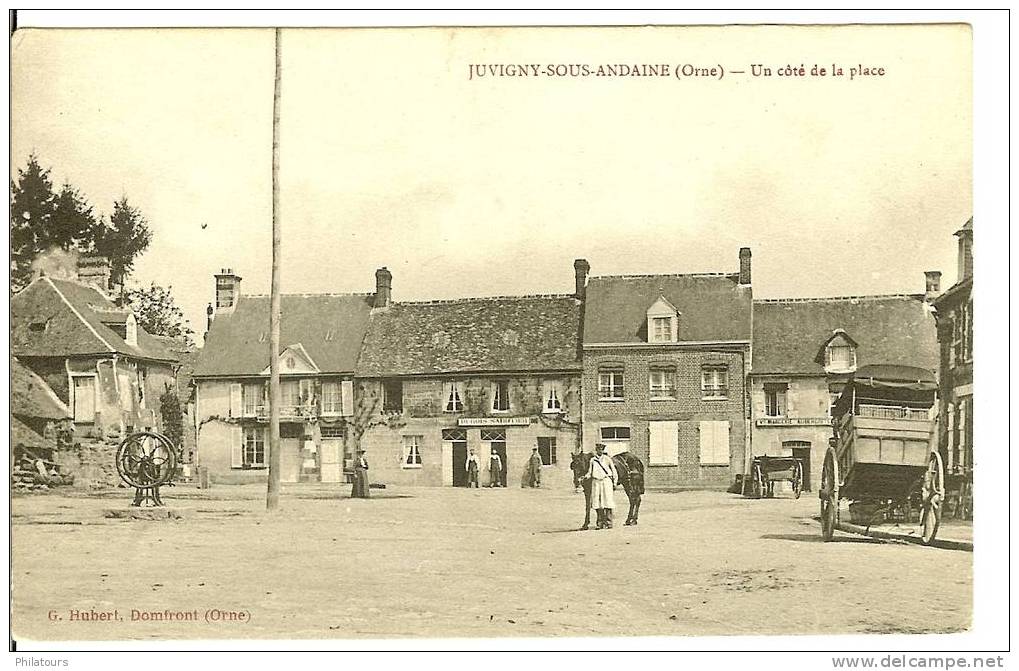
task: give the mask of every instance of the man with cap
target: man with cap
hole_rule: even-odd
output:
[[[540,487],[542,462],[537,447],[532,449],[532,453],[528,461],[526,480],[527,485],[532,488]]]
[[[597,443],[595,447],[595,453],[590,462],[588,472],[586,476],[591,482],[591,508],[595,510],[597,516],[596,529],[612,528],[612,515],[614,507],[614,500],[613,489],[619,477],[612,459],[605,451],[607,447],[602,443]]]

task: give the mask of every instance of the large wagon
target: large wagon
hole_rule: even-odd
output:
[[[800,498],[804,478],[802,461],[793,457],[758,456],[753,458],[750,471],[750,494],[757,498],[769,498],[774,497],[775,482],[782,481],[789,481],[794,498]]]
[[[819,490],[822,529],[825,542],[831,539],[839,520],[839,502],[845,499],[869,511],[871,521],[894,507],[908,507],[914,502],[920,506],[920,529],[923,542],[929,545],[937,534],[945,492],[945,475],[942,460],[936,448],[936,432],[931,410],[935,402],[937,387],[933,374],[925,369],[894,365],[862,366],[847,383],[832,412],[834,437],[824,459]]]

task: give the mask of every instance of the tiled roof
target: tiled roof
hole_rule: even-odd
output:
[[[680,313],[678,324],[678,338],[679,342],[751,340],[751,287],[738,285],[738,275],[714,274],[599,276],[590,278],[586,292],[587,301],[583,336],[585,345],[597,343],[647,343],[647,309],[663,295]]]
[[[71,411],[55,394],[45,381],[22,364],[15,357],[10,357],[11,369],[11,385],[10,394],[12,414],[33,417],[56,420],[71,418]]]
[[[426,374],[506,371],[579,370],[578,350],[579,304],[571,295],[478,298],[414,303],[397,303],[373,313],[358,364],[357,374],[367,376],[411,375]]]
[[[133,357],[175,362],[176,356],[165,348],[162,343],[139,327],[137,331],[138,345],[131,345],[104,323],[125,312],[95,288],[68,280],[40,277],[11,299],[11,333],[13,354],[20,356],[64,356],[115,353]]]
[[[294,294],[281,296],[281,333],[280,352],[297,343],[302,345],[323,373],[353,373],[368,322],[372,299],[372,294]],[[232,312],[216,315],[206,341],[195,364],[194,377],[259,375],[269,364],[269,331],[270,299],[264,295],[241,295]]]
[[[888,295],[807,299],[761,300],[754,302],[753,374],[801,374],[824,375],[823,366],[814,359],[836,329],[841,329],[857,343],[857,367],[872,364],[900,364],[933,370],[937,368],[939,351],[934,318],[924,303],[922,295]]]

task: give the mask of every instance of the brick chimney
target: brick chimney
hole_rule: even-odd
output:
[[[378,308],[383,308],[387,307],[391,304],[392,290],[392,274],[385,266],[376,270],[376,289],[373,307]]]
[[[739,251],[739,285],[751,285],[751,251],[749,247],[742,247]]]
[[[940,294],[941,275],[942,275],[941,271],[925,271],[925,301],[929,302],[933,300],[936,296]]]
[[[586,299],[586,289],[587,277],[590,271],[590,265],[586,259],[577,259],[574,261],[575,277],[575,298],[582,302]]]
[[[111,271],[111,265],[109,259],[104,256],[89,256],[83,255],[78,258],[77,263],[77,275],[79,282],[93,286],[103,292],[108,292],[110,289]]]
[[[235,274],[231,268],[225,268],[215,275],[215,291],[216,295],[215,306],[215,313],[228,312],[232,311],[236,305],[240,294],[240,289],[241,277]]]
[[[973,244],[973,220],[972,217],[959,231],[954,232],[958,239],[958,269],[957,282],[961,282],[964,280],[972,277],[973,273],[972,242]]]

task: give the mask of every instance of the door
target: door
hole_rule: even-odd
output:
[[[467,474],[465,464],[467,457],[467,445],[466,441],[451,441],[452,469],[452,484],[456,487],[465,487],[467,484]]]
[[[94,376],[81,376],[73,378],[73,401],[74,421],[81,423],[93,423],[95,420],[95,394],[96,385]]]
[[[342,447],[343,441],[340,439],[322,439],[321,444],[320,467],[320,482],[342,482],[342,477],[343,452]]]
[[[442,482],[443,486],[449,486],[453,484],[453,441],[444,440],[442,443]]]
[[[491,449],[499,455],[503,465],[503,469],[501,474],[500,483],[503,487],[507,487],[507,475],[509,471],[509,466],[507,458],[506,441],[495,441],[490,443]]]
[[[280,428],[281,439],[280,444],[280,482],[291,483],[299,481],[304,459],[302,452],[303,444],[303,428],[300,424],[288,423],[281,423]]]
[[[805,491],[812,491],[810,478],[811,470],[811,464],[810,460],[811,450],[808,443],[808,447],[795,447],[791,448],[793,457],[800,459],[803,466],[803,484],[802,489]]]

